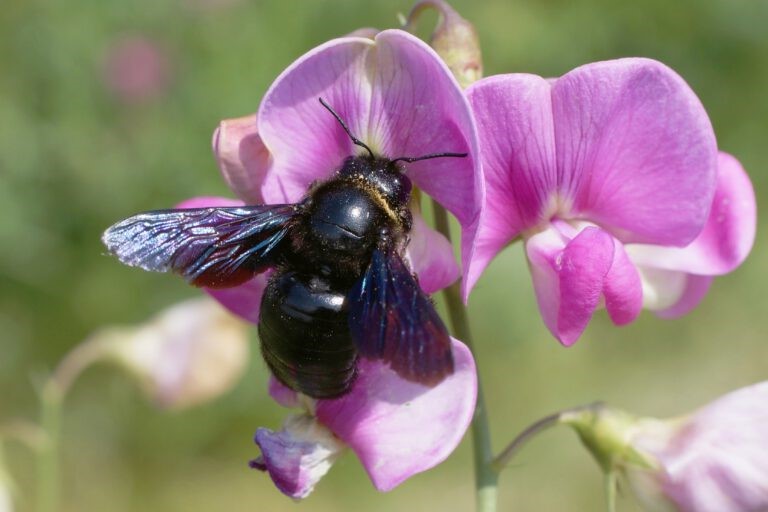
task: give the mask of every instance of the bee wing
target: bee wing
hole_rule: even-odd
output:
[[[417,280],[394,248],[375,249],[368,268],[349,294],[349,322],[352,338],[361,356],[388,361],[395,372],[405,379],[433,386],[453,372],[454,367],[449,334],[428,296],[421,289]]]
[[[242,283],[274,264],[278,246],[288,231],[291,219],[296,213],[296,205],[274,205],[157,210],[135,215],[113,225],[104,232],[102,240],[111,253],[125,264],[151,271],[163,272],[172,271],[182,276],[193,285],[215,288],[231,287]]]

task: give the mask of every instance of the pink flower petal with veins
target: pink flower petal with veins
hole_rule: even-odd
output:
[[[388,491],[415,474],[430,469],[444,460],[458,445],[471,421],[476,398],[477,380],[474,362],[470,350],[463,344],[453,339],[455,372],[435,387],[431,388],[404,380],[383,364],[375,361],[361,360],[359,364],[359,375],[349,394],[333,400],[318,400],[317,405],[317,418],[356,453],[376,488],[381,491]]]
[[[648,59],[630,58],[589,64],[578,68],[559,78],[552,87],[552,101],[555,130],[556,162],[560,193],[573,203],[573,214],[601,226],[623,242],[650,243],[681,246],[691,242],[702,229],[711,205],[715,188],[717,151],[714,133],[706,113],[699,100],[682,78],[664,64]]]
[[[753,188],[750,179],[737,159],[726,153],[720,151],[718,160],[717,185],[713,202],[704,228],[694,241],[686,247],[678,248],[643,245],[632,245],[628,250],[633,261],[638,265],[702,275],[719,275],[732,271],[745,260],[753,245],[756,229],[756,202]]]
[[[465,300],[482,272],[500,250],[524,231],[542,222],[556,192],[554,133],[550,83],[535,75],[515,74],[494,76],[477,82],[466,91],[475,116],[478,129],[486,183],[486,200],[474,247],[474,254],[466,267],[462,288]],[[461,249],[467,254],[472,250],[464,244]]]
[[[586,227],[571,240],[554,226],[549,229],[530,237],[526,243],[526,250],[530,263],[533,281],[539,308],[545,323],[554,336],[565,346],[570,346],[576,341],[586,327],[601,299],[606,278],[611,268],[614,257],[614,240],[609,234],[597,227]]]

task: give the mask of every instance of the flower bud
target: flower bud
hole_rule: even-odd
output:
[[[624,412],[604,407],[580,411],[563,417],[562,421],[573,426],[605,471],[617,471],[624,476],[644,510],[655,511],[712,512],[754,512],[768,510],[768,381],[732,392],[685,417],[667,420],[634,417]]]
[[[185,301],[163,311],[147,323],[136,327],[106,329],[94,336],[94,341],[108,344],[107,356],[121,364],[140,379],[143,388],[152,401],[164,408],[181,409],[206,402],[215,398],[232,388],[242,374],[248,361],[248,344],[246,324],[233,316],[211,299],[203,298]]]
[[[440,18],[436,27],[430,38],[430,44],[447,65],[462,87],[465,88],[482,77],[482,60],[479,40],[476,32],[472,24],[460,16],[448,3],[442,0],[421,0],[414,5],[407,19],[406,28],[411,29],[419,15],[426,9],[431,7],[439,12]]]

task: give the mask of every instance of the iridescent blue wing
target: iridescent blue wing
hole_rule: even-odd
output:
[[[367,270],[348,295],[349,311],[349,324],[352,337],[361,356],[386,361],[396,373],[405,379],[433,386],[453,372],[454,367],[449,334],[428,296],[421,289],[417,280],[394,248],[375,249]]]
[[[143,213],[130,217],[108,228],[102,236],[103,243],[122,263],[151,271],[163,272],[172,271],[182,276],[193,285],[217,288],[231,287],[242,283],[273,265],[279,252],[278,247],[288,231],[297,206],[282,204],[255,206],[157,210]]]

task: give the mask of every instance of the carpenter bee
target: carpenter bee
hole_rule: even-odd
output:
[[[269,269],[274,269],[262,299],[258,329],[263,357],[275,377],[286,386],[314,398],[334,398],[348,391],[355,377],[358,357],[382,360],[405,379],[433,387],[454,370],[450,338],[446,328],[403,257],[413,219],[409,207],[412,186],[400,163],[446,157],[466,157],[467,153],[441,153],[391,159],[379,156],[353,135],[344,121],[321,97],[319,102],[334,116],[355,145],[365,148],[367,155],[349,156],[329,179],[313,184],[301,203],[161,210],[134,215],[108,228],[101,238],[109,251],[123,263],[151,271],[174,271],[195,286],[215,288],[234,287]]]

